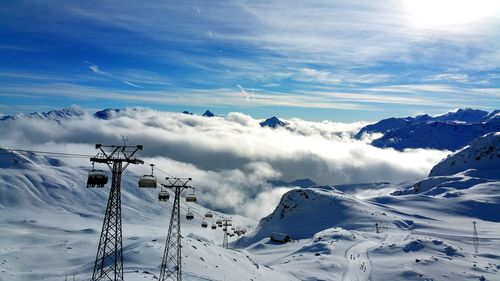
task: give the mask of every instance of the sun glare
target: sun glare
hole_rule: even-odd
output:
[[[437,27],[458,25],[474,23],[493,16],[500,16],[500,0],[405,0],[405,8],[411,23],[417,26],[426,27]]]

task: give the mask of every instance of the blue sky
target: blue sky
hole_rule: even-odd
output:
[[[0,114],[49,110],[74,105],[92,109],[140,106],[163,110],[203,112],[206,108],[221,115],[234,110],[260,117],[279,116],[318,120],[326,119],[339,121],[376,120],[390,116],[403,116],[424,113],[436,114],[461,107],[473,107],[487,110],[500,109],[500,3],[493,0],[474,0],[322,1],[204,1],[194,0],[172,1],[2,1],[0,13]]]

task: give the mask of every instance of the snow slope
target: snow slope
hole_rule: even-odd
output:
[[[485,178],[500,179],[500,132],[496,132],[494,133],[490,133],[476,139],[462,149],[450,155],[435,166],[431,171],[429,177],[453,175],[466,170],[469,175],[473,174]]]
[[[0,280],[64,280],[64,276],[76,272],[77,280],[87,280],[91,274],[109,188],[95,189],[87,189],[85,185],[88,168],[70,166],[65,162],[51,158],[27,153],[13,152],[2,150],[0,154],[0,223],[2,231],[0,235],[1,246],[0,251]],[[140,190],[137,186],[138,175],[126,171],[122,183],[122,207],[125,266],[127,280],[152,280],[158,274],[171,210],[171,202],[161,204],[156,200],[157,190]],[[273,272],[265,267],[257,269],[254,263],[241,253],[222,249],[220,245],[223,237],[221,230],[204,229],[200,227],[203,215],[208,210],[196,204],[190,204],[196,218],[192,221],[186,221],[183,217],[184,255],[188,256],[184,265],[186,280],[222,280],[237,268],[240,272],[238,277],[231,280],[265,280],[269,277],[284,280],[290,277],[285,273]],[[237,216],[232,216],[237,226],[252,226],[253,220]],[[187,206],[184,202],[181,207],[182,216],[187,212]],[[214,212],[217,217],[225,214]]]

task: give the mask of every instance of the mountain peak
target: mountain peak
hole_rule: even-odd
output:
[[[286,125],[287,124],[283,122],[276,117],[274,116],[270,118],[269,118],[264,121],[259,123],[261,127],[270,127],[274,129],[274,128],[281,127],[285,127]]]
[[[112,119],[114,115],[116,115],[119,111],[120,113],[120,109],[113,109],[110,108],[99,111],[98,110],[95,114],[94,112],[94,117],[99,119],[108,120]]]
[[[202,116],[207,117],[213,117],[216,115],[214,114],[209,110],[206,110],[205,113],[204,112]]]

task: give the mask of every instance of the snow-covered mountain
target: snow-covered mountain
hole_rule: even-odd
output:
[[[500,132],[496,132],[487,134],[476,139],[462,149],[450,155],[435,166],[434,166],[429,175],[429,177],[454,175],[458,173],[467,171],[468,175],[475,175],[484,178],[488,178],[500,180]]]
[[[259,123],[261,127],[269,127],[274,129],[280,127],[285,127],[286,125],[286,123],[285,123],[277,118],[277,117],[274,116],[269,118],[264,121]]]
[[[372,145],[379,147],[391,147],[400,150],[408,148],[423,148],[444,149],[453,151],[461,148],[476,138],[487,133],[500,131],[500,119],[498,113],[498,109],[489,113],[485,111],[472,109],[459,109],[459,110],[434,117],[427,115],[420,115],[416,117],[396,118],[385,119],[373,124],[366,126],[359,131],[355,138],[360,139],[365,133],[382,133],[383,136],[372,141]]]
[[[14,120],[26,118],[36,119],[43,120],[50,120],[57,121],[74,119],[78,119],[85,115],[85,113],[82,109],[78,108],[66,108],[62,109],[44,112],[22,113],[14,115],[9,115],[1,117],[0,118],[1,121],[10,120]]]
[[[500,222],[500,213],[496,210],[500,210],[500,133],[490,133],[475,140],[463,149],[452,154],[433,167],[428,177],[392,194],[396,196],[409,196],[414,195],[425,196],[429,198],[438,198],[447,204],[452,205],[446,209],[450,212],[454,211],[458,213],[490,221]]]
[[[500,131],[500,119],[494,119],[487,122],[481,123],[440,122],[436,121],[422,123],[418,123],[388,131],[381,137],[372,141],[372,145],[379,147],[390,147],[400,150],[408,148],[428,148],[454,151],[459,149],[478,137],[488,133]]]

